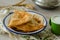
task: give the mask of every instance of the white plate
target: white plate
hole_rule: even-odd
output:
[[[46,28],[47,24],[47,22],[45,18],[42,14],[39,14],[39,12],[31,11],[26,11],[32,14],[36,14],[36,13],[40,15],[43,19],[44,25],[44,27],[39,30],[32,32],[25,33],[23,32],[19,32],[15,31],[8,27],[7,26],[12,15],[12,13],[9,14],[4,18],[3,23],[4,27],[11,32],[15,33],[16,34],[32,34],[37,33],[42,31]]]

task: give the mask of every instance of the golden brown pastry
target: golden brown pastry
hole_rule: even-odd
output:
[[[39,22],[35,20],[31,20],[30,22],[20,25],[16,26],[13,27],[16,28],[17,31],[29,32],[38,30],[42,28],[43,26],[43,24],[37,23]],[[11,26],[11,28],[12,28],[12,27]]]
[[[23,11],[19,11],[15,10],[13,16],[12,16],[8,26],[13,26],[20,25],[26,23],[32,19],[32,15],[27,13],[28,12]]]
[[[33,15],[28,13],[29,12],[22,11],[18,11],[16,9],[10,21],[8,26],[13,29],[17,31],[29,32],[38,30],[42,28],[43,28],[44,24],[43,23],[43,19],[40,15],[36,14]]]

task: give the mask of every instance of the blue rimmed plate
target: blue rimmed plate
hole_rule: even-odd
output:
[[[3,20],[3,24],[6,29],[11,32],[17,34],[34,34],[40,32],[41,32],[45,29],[47,25],[47,21],[44,15],[40,14],[39,12],[33,11],[26,11],[32,14],[36,14],[36,13],[40,15],[41,16],[42,16],[44,24],[44,27],[39,30],[32,32],[26,32],[28,33],[23,32],[19,32],[12,29],[7,26],[11,17],[13,13],[13,12],[10,13],[6,16],[5,17]]]

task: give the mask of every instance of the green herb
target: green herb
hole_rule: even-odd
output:
[[[51,36],[47,36],[42,40],[49,40],[47,39]]]

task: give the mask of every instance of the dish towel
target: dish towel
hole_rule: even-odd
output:
[[[60,38],[52,33],[51,34],[51,29],[50,28],[46,28],[46,30],[45,30],[40,33],[35,34],[31,35],[23,35],[15,34],[11,33],[3,27],[3,19],[9,12],[9,10],[4,8],[5,9],[1,9],[0,12],[0,35],[3,36],[1,35],[5,35],[9,36],[10,40],[60,40]],[[10,8],[10,10],[11,10],[11,9]]]

